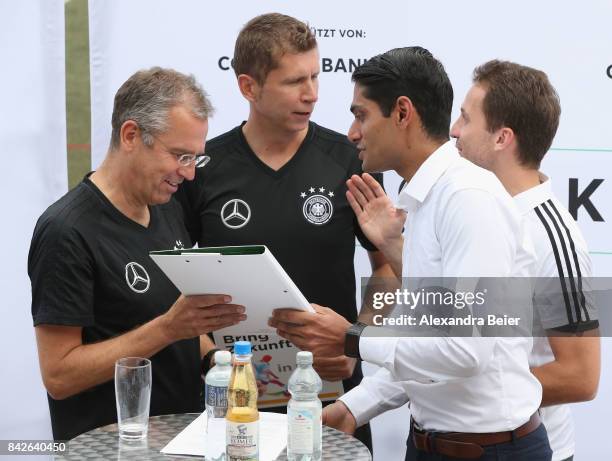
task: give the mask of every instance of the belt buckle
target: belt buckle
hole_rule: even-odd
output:
[[[426,432],[413,418],[412,423],[415,429],[422,433]]]

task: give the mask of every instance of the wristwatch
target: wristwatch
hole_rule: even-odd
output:
[[[359,349],[359,343],[362,332],[367,325],[363,323],[358,321],[349,327],[345,335],[345,341],[344,354],[349,357],[356,358],[361,360]]]

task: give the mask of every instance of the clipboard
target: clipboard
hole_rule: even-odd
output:
[[[150,256],[166,275],[184,295],[210,294],[226,294],[232,296],[232,303],[244,305],[246,309],[247,319],[239,324],[241,330],[256,334],[271,331],[266,322],[276,308],[288,307],[313,312],[313,308],[265,245],[210,247],[179,250],[157,251],[150,252]]]
[[[274,309],[285,307],[295,308],[315,313],[313,308],[265,245],[212,247],[182,250],[152,251],[150,256],[166,275],[184,295],[191,295],[211,293],[232,295],[232,303],[244,305],[246,309],[247,319],[239,324],[224,328],[213,332],[216,346],[228,349],[237,340],[247,340],[252,342],[253,364],[257,379],[263,383],[265,390],[258,400],[259,409],[286,405],[290,397],[287,388],[288,380],[295,366],[295,355],[298,349],[288,341],[276,335],[275,330],[266,324]],[[330,382],[324,380],[322,392],[318,395],[322,401],[335,400],[344,393],[342,381]]]

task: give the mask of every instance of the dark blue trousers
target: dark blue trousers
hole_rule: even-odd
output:
[[[542,423],[538,429],[523,437],[511,442],[485,447],[485,452],[477,461],[551,461],[552,455],[545,427]],[[407,449],[405,461],[459,461],[460,458],[446,456],[438,454],[430,454],[415,448],[411,433],[407,441]]]

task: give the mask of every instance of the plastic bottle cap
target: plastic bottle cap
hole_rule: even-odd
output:
[[[251,353],[251,343],[248,341],[238,341],[234,343],[234,353],[238,355],[246,355]]]
[[[299,364],[312,364],[313,362],[313,355],[311,352],[307,351],[299,351],[297,354],[296,358],[296,362]]]
[[[231,354],[229,351],[224,350],[215,352],[214,356],[215,364],[229,364],[231,361]]]

